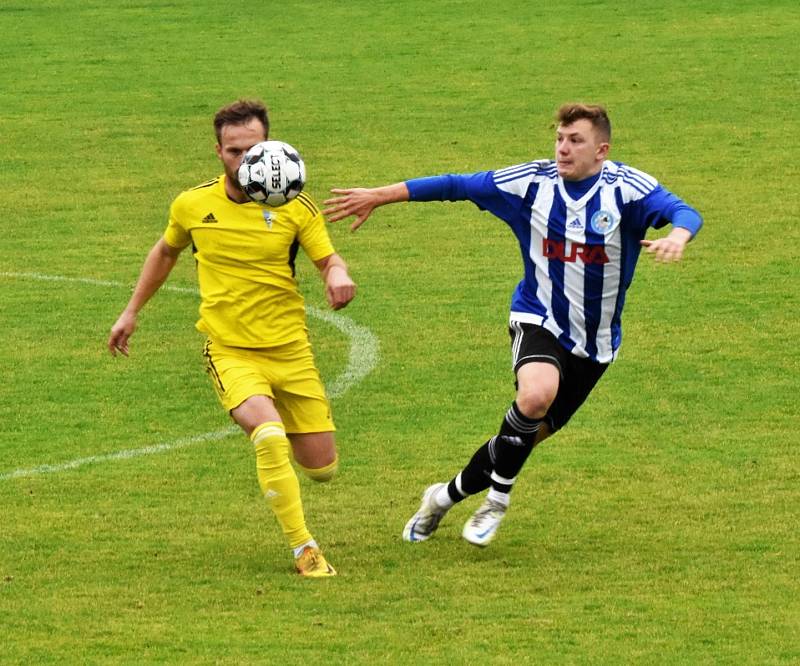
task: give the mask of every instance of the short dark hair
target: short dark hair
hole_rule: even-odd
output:
[[[268,112],[264,104],[258,100],[240,99],[219,109],[214,116],[214,126],[217,142],[220,143],[222,128],[226,125],[241,125],[246,124],[252,119],[257,119],[263,124],[265,131],[265,136],[268,136],[269,128]]]
[[[561,106],[558,110],[556,117],[559,124],[564,125],[569,125],[581,119],[585,119],[589,120],[595,129],[606,142],[609,142],[611,138],[611,124],[606,109],[600,105],[596,105],[577,103],[568,103]]]

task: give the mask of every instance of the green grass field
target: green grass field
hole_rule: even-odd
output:
[[[0,226],[0,609],[0,664],[295,664],[308,663],[777,664],[800,663],[800,467],[797,463],[800,323],[797,127],[800,15],[793,0],[505,2],[492,7],[472,0],[266,3],[226,7],[222,2],[6,0],[0,5],[0,175],[3,181]],[[615,122],[613,157],[648,171],[704,213],[706,226],[680,266],[658,266],[643,256],[628,301],[621,357],[568,427],[536,451],[516,487],[512,509],[496,542],[483,551],[464,543],[459,530],[478,502],[459,504],[430,543],[405,545],[399,535],[427,484],[450,477],[497,427],[514,394],[505,324],[510,294],[521,272],[516,243],[502,224],[468,204],[401,205],[381,210],[356,234],[337,224],[330,232],[361,290],[344,315],[355,337],[318,315],[308,320],[320,365],[334,392],[342,472],[331,485],[302,484],[309,524],[341,575],[325,582],[297,579],[275,521],[258,495],[251,448],[222,412],[202,370],[191,257],[183,256],[165,289],[144,310],[129,359],[111,359],[104,342],[177,193],[218,173],[210,121],[216,108],[240,96],[259,96],[271,107],[273,136],[299,147],[309,168],[308,192],[320,202],[331,187],[381,184],[419,175],[489,169],[553,154],[553,110],[567,100],[602,101]],[[305,261],[299,275],[309,305],[325,310],[319,280]],[[373,369],[364,343],[372,335],[379,346]],[[353,362],[368,375],[347,380]]]

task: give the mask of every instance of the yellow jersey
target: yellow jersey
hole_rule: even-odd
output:
[[[284,344],[306,336],[305,305],[295,278],[295,259],[300,246],[313,262],[335,253],[322,214],[309,196],[303,193],[283,206],[271,207],[251,202],[238,205],[226,196],[224,175],[180,194],[172,203],[164,239],[170,246],[181,249],[191,245],[196,263],[201,300],[197,329],[225,345],[249,348],[265,348]]]

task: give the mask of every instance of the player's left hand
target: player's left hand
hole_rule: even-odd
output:
[[[326,274],[325,286],[326,298],[332,309],[337,310],[345,307],[355,297],[356,291],[356,285],[343,267],[337,266],[333,266]]]
[[[656,261],[667,263],[680,261],[683,255],[684,249],[691,238],[691,234],[688,230],[681,228],[676,228],[671,231],[669,235],[663,238],[654,240],[643,240],[639,242],[645,249],[647,253],[655,255]]]

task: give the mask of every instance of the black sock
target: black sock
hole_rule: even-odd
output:
[[[459,502],[467,496],[475,494],[488,488],[491,484],[490,477],[494,462],[494,437],[482,445],[473,455],[470,461],[460,473],[450,481],[447,487],[448,494],[453,502]]]
[[[509,493],[515,479],[535,446],[536,438],[542,419],[532,419],[522,414],[515,401],[506,414],[501,427],[500,433],[496,439],[494,446],[495,461],[493,469],[496,478],[490,482],[493,489],[502,493]]]
[[[506,493],[510,490],[510,485],[492,482],[491,475],[494,470],[501,477],[514,480],[534,446],[541,419],[531,419],[522,414],[514,401],[506,414],[500,428],[500,433],[483,444],[473,455],[471,459],[461,472],[449,482],[447,488],[450,499],[454,502],[458,502],[470,495],[476,494],[496,484],[499,491]],[[502,470],[498,472],[498,464]]]

